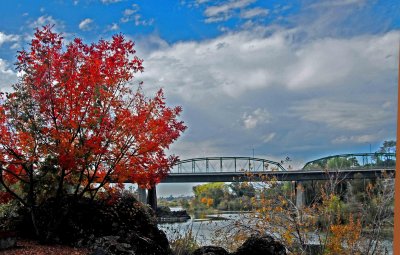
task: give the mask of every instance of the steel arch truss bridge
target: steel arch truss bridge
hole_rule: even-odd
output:
[[[208,173],[226,173],[249,172],[258,172],[281,171],[287,171],[281,164],[281,163],[265,159],[249,157],[205,157],[203,158],[195,158],[179,161],[171,170],[171,174],[191,174],[199,173],[197,174]]]
[[[396,159],[394,153],[354,153],[352,154],[344,154],[329,156],[308,162],[302,169],[288,171],[278,162],[266,159],[247,157],[208,157],[187,159],[177,162],[168,175],[162,182],[165,183],[200,182],[230,182],[242,177],[247,173],[253,174],[254,180],[260,181],[263,176],[271,176],[280,181],[330,180],[329,179],[340,176],[345,179],[362,178],[371,178],[386,177],[393,178],[395,173],[394,169]]]
[[[311,161],[307,162],[302,169],[305,170],[315,170],[338,169],[364,169],[379,168],[383,169],[388,168],[394,168],[396,161],[396,157],[395,153],[353,153],[349,154],[343,154],[333,155],[321,158]]]

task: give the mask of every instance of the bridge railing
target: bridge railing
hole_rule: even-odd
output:
[[[395,153],[353,153],[349,154],[343,154],[333,155],[321,158],[307,162],[302,169],[305,170],[313,170],[336,169],[356,169],[387,168],[391,168],[395,166],[396,161],[396,157]]]
[[[286,170],[281,163],[265,159],[249,157],[205,157],[203,158],[195,158],[183,160],[180,161],[172,168],[170,173],[218,173],[237,172],[241,172],[245,171],[250,172],[278,171],[286,171]]]

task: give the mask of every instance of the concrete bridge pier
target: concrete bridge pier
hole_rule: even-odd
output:
[[[147,203],[147,198],[146,189],[139,187],[138,188],[138,198],[139,202],[143,203],[143,204]]]
[[[157,201],[156,186],[155,186],[150,189],[147,190],[147,193],[145,188],[138,187],[138,191],[137,189],[138,195],[138,199],[140,203],[146,204],[146,203],[150,205],[153,210],[156,210],[157,206]]]
[[[148,203],[155,212],[157,208],[157,201],[156,186],[154,186],[150,189],[148,189],[147,201],[147,205]]]
[[[296,192],[295,190],[296,198],[296,205],[298,208],[303,207],[304,207],[305,203],[305,195],[304,188],[301,182],[300,181],[296,181],[298,182],[295,182],[295,186]]]

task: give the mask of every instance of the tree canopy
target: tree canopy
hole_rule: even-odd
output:
[[[0,183],[4,188],[3,197],[11,195],[25,205],[32,207],[43,197],[61,197],[66,194],[80,197],[84,195],[95,197],[99,190],[110,187],[111,182],[120,184],[126,181],[134,182],[147,187],[153,186],[166,176],[170,168],[177,160],[176,156],[168,156],[164,153],[186,128],[183,122],[178,120],[182,107],[166,107],[163,91],[159,90],[153,98],[147,98],[141,88],[141,84],[133,90],[130,83],[135,73],[143,71],[142,60],[135,55],[134,42],[125,39],[123,35],[114,35],[110,41],[104,40],[88,45],[78,38],[66,43],[62,35],[52,32],[51,25],[36,30],[29,49],[18,52],[17,69],[20,75],[19,80],[13,87],[13,92],[1,95],[0,102]]]

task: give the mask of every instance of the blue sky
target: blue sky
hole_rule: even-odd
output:
[[[68,40],[79,36],[89,43],[103,38],[107,39],[116,33],[122,33],[136,42],[137,55],[144,59],[145,73],[136,76],[133,86],[140,80],[144,81],[144,88],[149,95],[160,87],[164,87],[169,105],[183,105],[184,112],[182,118],[190,128],[170,150],[184,158],[206,156],[251,156],[254,148],[255,156],[277,160],[290,156],[293,165],[300,166],[306,161],[331,154],[355,152],[368,152],[371,144],[372,151],[377,150],[382,141],[395,138],[397,94],[397,59],[400,34],[400,1],[339,0],[319,1],[203,0],[159,1],[141,0],[92,0],[18,1],[0,1],[2,20],[0,27],[0,89],[6,92],[17,78],[13,65],[17,50],[27,47],[35,27],[50,24]]]

